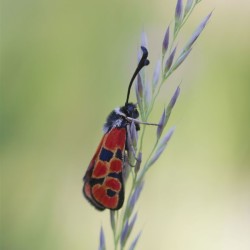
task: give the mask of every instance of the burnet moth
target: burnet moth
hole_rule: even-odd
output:
[[[88,167],[85,175],[83,178],[84,184],[83,189],[83,193],[87,200],[97,209],[101,211],[106,208],[112,210],[117,210],[122,207],[124,200],[124,195],[123,172],[125,156],[125,150],[128,150],[127,129],[134,120],[137,132],[140,128],[139,123],[144,123],[137,120],[139,113],[135,104],[129,102],[130,91],[134,80],[137,75],[143,67],[149,64],[148,56],[148,52],[145,47],[141,47],[142,51],[142,57],[133,75],[129,84],[126,101],[124,106],[114,109],[108,116],[103,128],[104,134],[102,139]],[[156,125],[155,123],[150,125]]]

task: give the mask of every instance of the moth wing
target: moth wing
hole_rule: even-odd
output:
[[[84,192],[85,196],[97,209],[102,210],[106,208],[113,210],[117,210],[123,205],[124,199],[123,172],[122,174],[124,154],[126,139],[126,128],[113,128],[104,135],[102,140],[92,160],[91,161],[86,174],[84,178]]]

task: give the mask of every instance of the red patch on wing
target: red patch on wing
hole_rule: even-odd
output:
[[[108,176],[105,180],[104,184],[106,187],[106,189],[110,189],[114,191],[118,191],[116,192],[120,191],[121,187],[121,185],[120,181],[117,180],[117,178],[109,177]]]
[[[92,177],[95,178],[104,178],[108,173],[108,167],[106,163],[107,162],[97,161],[96,165],[93,170]]]
[[[122,153],[122,159],[124,154],[126,139],[126,128],[114,128],[107,132],[103,137],[100,143],[94,156],[91,161],[86,173],[84,177],[84,187],[83,191],[85,196],[90,202],[94,206],[99,210],[103,210],[106,208],[114,210],[120,209],[123,204],[124,198],[124,193],[122,171],[123,162],[116,155],[118,148]],[[105,159],[100,157],[101,152],[104,147],[106,149],[102,151],[110,152],[111,156],[113,154],[110,160],[109,159],[105,161]]]
[[[120,149],[124,147],[126,138],[126,129],[124,128],[121,129],[115,128],[110,131],[110,135],[106,138],[104,146],[110,150],[111,151],[113,151],[117,149],[117,148],[121,148]]]
[[[119,159],[112,159],[110,163],[110,167],[109,171],[112,172],[117,172],[117,173],[122,171],[122,161]]]
[[[118,197],[117,193],[116,195],[112,197],[108,196],[106,192],[106,188],[99,184],[96,184],[92,189],[92,193],[95,197],[95,200],[99,203],[103,205],[105,207],[111,209],[116,209],[118,202]]]

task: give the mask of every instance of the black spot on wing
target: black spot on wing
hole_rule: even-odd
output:
[[[103,161],[105,161],[109,162],[112,157],[113,157],[113,153],[110,151],[104,148],[101,149],[103,150],[101,150],[99,159]]]
[[[123,156],[122,158],[122,151],[119,149],[117,149],[115,156],[117,158],[121,160],[122,160]]]
[[[101,184],[102,185],[104,181],[104,178],[99,179],[93,178],[91,178],[89,182],[90,186],[92,187],[97,184]]]
[[[119,179],[121,178],[121,173],[111,172],[113,173],[109,173],[108,176],[111,177]]]
[[[107,189],[107,195],[110,197],[114,197],[112,196],[116,195],[116,192],[110,189]]]

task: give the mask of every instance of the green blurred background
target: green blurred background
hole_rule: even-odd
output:
[[[160,55],[163,36],[166,28],[174,13],[175,0],[137,1],[94,1],[3,0],[1,6],[1,182],[1,249],[9,250],[86,249],[97,249],[100,225],[105,228],[108,248],[112,245],[108,211],[101,213],[94,210],[82,197],[82,177],[102,135],[102,125],[108,113],[115,107],[124,104],[128,82],[136,65],[137,50],[140,43],[140,35],[143,30],[148,34],[151,66],[147,68],[150,77],[154,65]],[[211,20],[189,57],[163,90],[150,120],[158,121],[164,105],[178,83],[182,80],[180,97],[168,125],[176,125],[176,131],[166,152],[148,174],[145,187],[138,206],[139,219],[134,232],[144,229],[137,249],[210,250],[250,250],[250,97],[250,62],[249,1],[217,0],[204,0],[192,15],[180,37],[180,46],[189,38],[193,30],[208,12],[215,9]],[[145,147],[147,153],[156,128],[148,128],[148,135]]]

